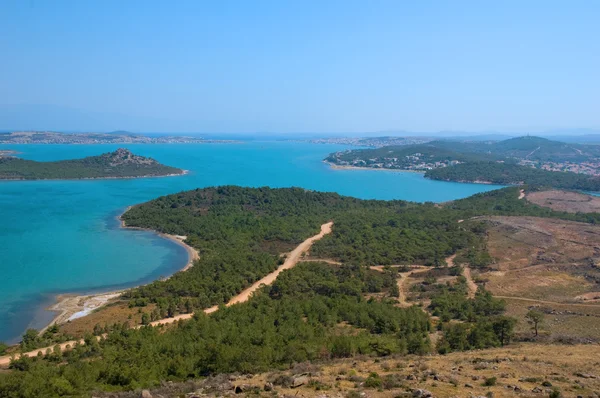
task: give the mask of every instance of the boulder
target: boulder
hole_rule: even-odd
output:
[[[304,375],[296,375],[292,377],[292,381],[291,388],[296,388],[308,383],[309,382],[309,378],[308,376],[303,374]]]
[[[149,390],[142,390],[140,396],[140,398],[153,398],[153,397]]]
[[[432,398],[433,396],[431,392],[427,390],[423,389],[415,389],[417,390],[413,390],[412,396],[416,398]]]

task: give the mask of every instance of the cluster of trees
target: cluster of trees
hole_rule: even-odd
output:
[[[333,232],[313,245],[312,253],[315,257],[336,259],[345,262],[367,265],[417,264],[439,266],[445,264],[445,258],[459,250],[473,245],[480,237],[471,230],[471,224],[463,225],[457,223],[457,213],[439,208],[432,204],[424,204],[417,206],[373,206],[350,210],[336,216]]]
[[[467,299],[465,294],[464,280],[460,280],[459,287],[454,289],[444,289],[432,299],[430,306],[433,315],[439,316],[440,322],[439,327],[443,332],[443,337],[439,340],[436,348],[439,353],[447,353],[453,351],[461,351],[473,349],[480,349],[501,346],[509,343],[513,335],[513,330],[517,320],[503,315],[507,304],[502,300],[496,299],[486,290],[479,288],[474,299]]]
[[[200,314],[169,329],[146,327],[136,330],[125,325],[109,333],[106,339],[99,341],[88,335],[86,343],[68,351],[52,350],[35,358],[23,358],[12,361],[12,372],[0,375],[0,397],[54,397],[64,395],[80,395],[96,389],[109,390],[132,389],[156,385],[162,380],[180,380],[224,372],[258,372],[302,361],[352,356],[357,354],[386,355],[393,353],[426,353],[432,348],[428,336],[430,324],[428,315],[417,307],[403,309],[395,307],[392,301],[365,299],[362,294],[380,285],[385,292],[386,275],[357,266],[334,267],[321,263],[304,263],[281,274],[272,286],[263,288],[246,303],[223,308],[209,316]]]
[[[482,181],[497,184],[510,185],[515,185],[526,184],[532,186],[560,188],[561,189],[572,189],[590,191],[600,191],[600,178],[587,175],[568,172],[560,172],[543,170],[511,163],[485,162],[473,162],[455,165],[451,167],[439,168],[427,171],[425,177],[437,180],[467,182],[471,182]]]
[[[187,242],[200,252],[200,260],[187,272],[177,274],[165,281],[159,281],[130,291],[124,295],[131,300],[132,305],[141,306],[156,302],[162,315],[189,312],[189,308],[203,308],[227,302],[231,297],[278,267],[284,260],[281,255],[320,230],[320,225],[330,220],[334,221],[333,232],[314,244],[311,253],[313,257],[339,260],[345,263],[361,265],[416,264],[443,265],[446,257],[464,248],[479,247],[483,236],[481,228],[469,223],[458,224],[459,213],[430,203],[421,205],[402,201],[359,200],[332,193],[323,193],[294,188],[288,189],[225,187],[199,189],[163,197],[135,207],[124,214],[123,218],[127,225],[157,230],[161,232],[188,236]]]
[[[526,200],[519,200],[519,190],[524,189],[528,191],[540,189],[539,187],[523,186],[521,187],[512,187],[476,194],[466,198],[447,203],[444,207],[456,211],[465,220],[480,216],[491,215],[514,216],[529,216],[551,218],[556,218],[593,224],[600,223],[600,213],[571,213],[556,211],[546,207],[542,207],[531,203]]]
[[[0,179],[30,180],[45,179],[72,179],[95,178],[137,177],[148,176],[159,176],[182,173],[182,170],[161,164],[152,159],[134,155],[128,151],[122,149],[114,152],[96,156],[87,157],[82,159],[41,162],[13,157],[0,157]]]
[[[73,339],[73,337],[60,332],[58,325],[54,324],[46,328],[44,332],[40,334],[36,329],[27,329],[23,335],[19,347],[24,352],[30,351],[40,347],[48,346],[53,344],[65,342]]]

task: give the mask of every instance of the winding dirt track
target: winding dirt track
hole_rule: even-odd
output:
[[[393,265],[389,267],[408,267],[412,268],[411,270],[402,275],[398,275],[397,282],[399,293],[398,302],[398,306],[403,307],[409,307],[414,304],[406,302],[406,294],[404,286],[409,277],[413,274],[420,271],[432,269],[431,267],[416,265]],[[466,267],[463,270],[463,274],[466,279],[468,290],[468,298],[474,298],[478,288],[477,284],[473,280],[471,275],[470,268]],[[446,257],[446,267],[450,268],[455,266],[454,261],[456,254]],[[384,266],[380,265],[376,266],[369,266],[370,269],[380,272],[384,272]]]
[[[468,297],[472,299],[473,298],[474,298],[477,291],[478,287],[472,278],[471,271],[469,267],[464,267],[463,270],[463,275],[466,279],[466,281],[468,289]]]
[[[423,268],[411,270],[404,275],[400,276],[397,281],[398,291],[399,292],[398,299],[398,305],[403,308],[409,307],[413,305],[412,303],[408,303],[406,299],[407,296],[404,287],[405,283],[412,274],[420,271],[426,267]]]
[[[397,300],[398,298],[398,306],[404,308],[409,307],[414,304],[406,302],[406,293],[404,287],[405,283],[412,274],[421,271],[426,270],[431,268],[429,267],[417,265],[393,265],[389,267],[410,267],[411,270],[402,275],[398,274],[397,281],[397,285],[399,294]],[[380,272],[384,272],[384,266],[370,266],[369,268],[376,271]]]
[[[300,260],[302,255],[309,250],[314,243],[332,231],[333,221],[322,225],[320,233],[305,240],[292,251],[288,255],[283,265],[273,272],[264,277],[231,299],[226,305],[227,306],[248,301],[254,292],[255,292],[263,285],[269,285],[273,283],[279,275],[283,271],[294,267]],[[192,318],[194,314],[183,314],[150,323],[153,326],[170,324],[178,321]],[[45,353],[48,349],[53,350],[54,346],[50,346],[37,349],[20,355],[31,357],[37,356],[39,352]],[[84,344],[84,339],[65,342],[59,345],[62,351],[66,350],[67,346],[72,347],[77,343]],[[3,355],[0,359],[0,367],[8,367],[12,357]],[[218,310],[219,306],[214,306],[203,310],[204,313],[209,314]],[[96,337],[100,339],[106,336],[105,335]],[[139,325],[134,328],[139,328],[143,326]]]

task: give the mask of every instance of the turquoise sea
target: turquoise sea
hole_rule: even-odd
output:
[[[188,176],[123,180],[50,181],[0,181],[0,341],[15,342],[27,327],[42,328],[54,315],[46,309],[60,293],[105,291],[149,282],[161,276],[171,275],[187,262],[187,255],[182,247],[148,232],[120,229],[116,218],[127,206],[149,200],[159,196],[193,188],[229,184],[246,186],[301,187],[363,198],[390,199],[440,202],[469,196],[476,193],[498,188],[499,186],[437,182],[424,179],[421,174],[372,170],[333,170],[321,161],[328,153],[349,148],[337,145],[320,145],[285,142],[263,142],[250,141],[239,144],[153,145],[3,145],[0,149],[16,149],[25,158],[43,161],[86,157],[125,147],[140,155],[152,157],[165,164],[190,170]]]

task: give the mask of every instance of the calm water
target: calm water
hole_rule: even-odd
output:
[[[52,317],[52,313],[44,310],[59,292],[92,292],[136,285],[173,273],[185,264],[188,257],[182,248],[149,232],[121,230],[115,217],[127,206],[149,200],[158,196],[194,188],[227,184],[280,187],[298,186],[323,191],[332,191],[361,198],[400,199],[415,201],[446,201],[497,188],[493,186],[439,182],[424,179],[421,174],[381,171],[333,170],[320,161],[330,152],[348,148],[334,145],[318,145],[276,142],[250,142],[236,145],[215,144],[183,145],[121,145],[140,155],[150,156],[165,164],[190,170],[190,174],[180,177],[121,180],[0,182],[0,273],[2,282],[0,292],[0,340],[14,342],[27,327],[42,328]],[[1,149],[17,149],[24,158],[44,161],[85,157],[115,150],[119,145],[4,145]]]

